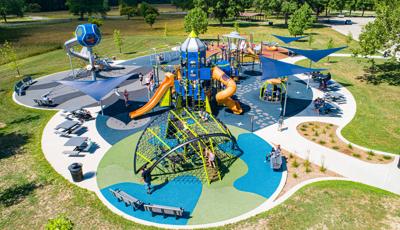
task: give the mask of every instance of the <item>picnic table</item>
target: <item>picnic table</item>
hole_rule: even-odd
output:
[[[336,92],[328,92],[326,93],[325,94],[325,98],[331,99],[331,100],[335,101],[339,100],[344,99],[344,95],[340,93]]]
[[[71,156],[80,156],[79,153],[83,151],[87,151],[90,149],[91,145],[91,144],[88,143],[89,139],[90,138],[84,137],[72,137],[63,145],[66,146],[71,146],[75,148],[71,151],[64,151],[63,153],[68,155]]]
[[[87,146],[86,140],[87,142],[88,138],[86,137],[73,137],[69,139],[64,145],[65,146],[71,146],[79,148],[83,148],[83,147]]]
[[[76,121],[71,120],[67,120],[56,126],[56,132],[54,133],[61,135],[59,136],[64,136],[68,137],[71,134],[77,133],[80,129],[81,128],[77,128],[80,126],[80,123]],[[58,131],[61,129],[63,131]]]

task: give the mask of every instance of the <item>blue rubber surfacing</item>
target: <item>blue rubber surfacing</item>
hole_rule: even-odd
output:
[[[244,134],[240,134],[237,142],[239,146],[244,152],[240,159],[245,161],[248,167],[248,172],[243,176],[235,181],[233,185],[236,189],[257,194],[266,198],[268,198],[275,192],[279,185],[282,177],[282,171],[286,168],[283,164],[283,169],[279,171],[274,171],[270,166],[269,162],[265,162],[266,153],[267,154],[271,151],[272,147],[265,141],[263,139],[252,133],[246,133]]]
[[[144,220],[161,224],[186,225],[200,197],[202,190],[202,184],[198,179],[194,177],[187,180],[181,180],[183,179],[178,177],[169,182],[155,186],[157,189],[150,195],[147,194],[143,184],[140,184],[128,182],[115,184],[105,188],[101,189],[102,195],[114,206],[126,214]],[[147,204],[153,204],[177,207],[182,207],[185,211],[184,217],[178,219],[169,216],[165,218],[161,215],[152,216],[151,212],[140,210],[133,211],[133,207],[129,206],[127,207],[123,202],[119,202],[111,193],[108,189],[119,189],[140,200]],[[183,176],[187,178],[192,176]]]

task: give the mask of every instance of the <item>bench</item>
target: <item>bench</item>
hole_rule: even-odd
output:
[[[80,151],[73,150],[75,151],[63,151],[63,154],[65,154],[69,156],[70,157],[82,156],[84,155],[80,155]]]
[[[134,211],[141,208],[142,207],[144,203],[136,198],[118,189],[114,190],[113,189],[109,189],[109,190],[116,199],[120,202],[124,202],[126,206],[132,206]]]
[[[144,210],[147,211],[149,211],[153,214],[151,215],[154,216],[158,214],[160,214],[164,216],[165,219],[167,215],[171,216],[175,216],[177,220],[180,217],[182,217],[184,213],[184,209],[175,207],[158,205],[145,204],[144,206]]]
[[[37,99],[33,99],[34,102],[39,106],[49,106],[54,105],[52,100],[47,100]]]
[[[14,87],[14,90],[17,95],[20,96],[25,94],[25,91],[27,87],[33,84],[33,81],[31,77],[29,76],[28,76],[17,82]]]

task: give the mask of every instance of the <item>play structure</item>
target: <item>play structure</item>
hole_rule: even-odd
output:
[[[282,101],[283,98],[286,93],[286,84],[285,86],[287,79],[285,78],[272,78],[274,79],[269,79],[264,82],[260,88],[260,99],[265,101],[272,102],[278,102]]]
[[[107,59],[102,59],[96,56],[93,52],[93,48],[101,42],[101,33],[96,24],[81,24],[83,25],[78,25],[75,31],[75,37],[65,42],[64,45],[66,51],[69,58],[71,70],[74,77],[78,76],[80,72],[75,72],[72,62],[72,57],[77,58],[89,63],[89,65],[85,67],[92,77],[92,80],[96,80],[96,78],[98,71],[105,70],[122,69],[123,67],[117,65],[113,65],[111,61]],[[82,46],[82,49],[78,52],[74,49],[78,45]]]
[[[209,184],[215,180],[221,180],[225,169],[236,156],[237,147],[235,139],[225,125],[213,116],[212,110],[219,105],[223,105],[229,108],[235,115],[243,112],[239,103],[231,98],[236,93],[236,82],[228,76],[224,69],[207,61],[206,52],[207,46],[192,32],[179,49],[180,57],[180,64],[174,67],[174,72],[166,72],[163,80],[151,99],[142,107],[128,114],[132,119],[140,116],[152,110],[157,104],[161,106],[174,107],[169,112],[161,115],[151,123],[147,127],[141,136],[134,155],[134,165],[135,173],[139,172],[141,168],[147,166],[153,176],[163,176],[169,179],[188,174],[197,176],[202,181]]]
[[[180,176],[195,176],[205,183],[209,184],[214,181],[222,179],[226,170],[240,154],[235,138],[231,134],[227,127],[213,116],[199,111],[193,111],[183,108],[170,111],[161,115],[151,122],[142,134],[136,147],[134,157],[134,167],[135,173],[139,173],[141,169],[145,166],[150,170],[152,176],[159,177],[170,180]],[[209,156],[211,152],[214,156]]]
[[[174,72],[167,72],[164,79],[148,103],[141,108],[129,114],[132,119],[140,116],[150,111],[160,103],[160,106],[173,106],[176,108],[189,108],[197,111],[204,110],[211,114],[213,109],[219,105],[223,105],[229,108],[234,114],[241,114],[243,111],[239,103],[231,98],[236,93],[236,82],[226,74],[230,74],[229,68],[220,68],[212,63],[207,61],[206,53],[207,47],[197,36],[193,31],[179,49],[180,57],[180,64],[176,66]]]

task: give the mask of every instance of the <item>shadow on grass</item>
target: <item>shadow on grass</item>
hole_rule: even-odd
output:
[[[35,189],[36,189],[42,186],[38,185],[33,182],[28,182],[26,183],[10,187],[0,192],[0,205],[7,207],[17,204],[24,200],[24,198],[33,193]]]
[[[10,122],[9,124],[16,124],[25,123],[33,121],[40,119],[40,116],[38,115],[27,115],[27,116],[20,118],[15,119]]]
[[[1,148],[0,153],[0,160],[11,156],[19,153],[22,146],[26,144],[29,140],[30,136],[26,134],[22,134],[14,132],[10,133],[6,133],[8,134],[0,133],[0,144]]]
[[[400,85],[400,63],[397,63],[399,62],[393,60],[389,60],[381,64],[373,64],[369,67],[365,69],[365,74],[361,76],[357,77],[357,79],[363,82],[370,84],[378,85],[384,83],[391,85],[398,86]]]

